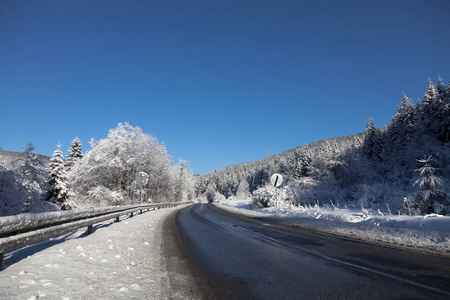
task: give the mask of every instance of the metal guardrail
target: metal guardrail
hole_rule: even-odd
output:
[[[180,203],[169,203],[147,204],[120,206],[114,206],[98,208],[89,208],[64,211],[41,213],[28,213],[11,216],[0,217],[0,270],[4,269],[3,253],[25,246],[42,241],[68,233],[72,232],[83,227],[87,227],[87,234],[93,233],[93,225],[111,219],[115,219],[117,223],[122,215],[132,215],[138,211],[141,213],[145,210],[178,206],[193,203],[191,202],[182,202]]]

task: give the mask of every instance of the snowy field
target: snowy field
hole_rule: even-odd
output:
[[[283,223],[308,229],[379,244],[421,252],[441,255],[450,257],[450,216],[433,215],[415,216],[384,214],[380,211],[340,209],[332,206],[320,206],[298,207],[290,206],[280,207],[277,215],[274,207],[264,208],[255,208],[251,200],[237,200],[225,201],[215,204],[228,211],[252,217],[270,219]]]
[[[119,223],[107,222],[95,225],[95,233],[87,236],[84,229],[47,241],[5,253],[5,264],[7,268],[0,272],[0,299],[157,299],[168,298],[172,295],[161,246],[162,225],[165,217],[174,210],[170,208],[146,212],[131,218],[123,217]]]

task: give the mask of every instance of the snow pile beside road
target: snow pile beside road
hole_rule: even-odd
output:
[[[379,211],[341,209],[334,207],[319,207],[318,205],[306,207],[284,207],[280,209],[276,217],[274,207],[256,209],[250,201],[230,201],[219,203],[220,207],[232,212],[241,214],[251,217],[268,219],[283,223],[308,229],[384,245],[428,253],[450,256],[450,217],[440,215],[412,216],[385,214]]]
[[[144,213],[130,218],[124,216],[119,223],[109,222],[97,224],[93,234],[85,236],[86,228],[51,240],[18,249],[5,254],[5,264],[7,268],[0,272],[0,299],[35,299],[39,298],[58,299],[156,299],[167,298],[168,275],[164,270],[161,244],[163,221],[174,209],[163,209]]]

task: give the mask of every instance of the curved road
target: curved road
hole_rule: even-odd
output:
[[[376,246],[332,236],[325,235],[229,213],[209,204],[199,204],[182,209],[168,220],[166,228],[177,237],[175,243],[165,242],[166,257],[171,283],[186,291],[182,296],[191,298],[218,299],[391,299],[450,299],[450,259]],[[183,269],[190,269],[190,274],[186,273]]]

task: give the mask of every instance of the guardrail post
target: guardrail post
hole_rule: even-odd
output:
[[[1,272],[4,268],[4,254],[2,253],[0,253],[0,270]]]
[[[93,232],[93,225],[88,225],[87,234],[92,234]]]
[[[131,212],[130,217],[133,217],[133,212]]]
[[[142,208],[140,211],[140,214],[144,213],[143,212]]]
[[[117,216],[115,221],[118,222],[120,221],[120,216]]]

